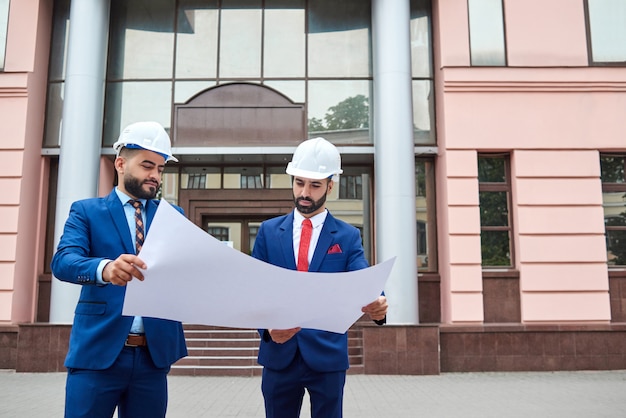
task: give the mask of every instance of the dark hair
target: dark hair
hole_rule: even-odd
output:
[[[126,158],[129,158],[136,154],[141,149],[136,148],[122,147],[119,152],[118,155]]]

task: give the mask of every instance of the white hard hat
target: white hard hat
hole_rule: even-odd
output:
[[[306,178],[318,180],[331,177],[334,182],[338,181],[338,175],[342,173],[341,164],[341,157],[339,152],[335,146],[324,138],[318,137],[303,142],[297,147],[292,157],[292,161],[288,163],[286,170],[287,174]]]
[[[159,123],[150,121],[139,122],[128,125],[119,136],[118,141],[113,144],[114,149],[118,155],[122,148],[138,148],[152,151],[161,155],[165,158],[166,162],[170,161],[179,162],[172,154],[170,138],[163,127]]]

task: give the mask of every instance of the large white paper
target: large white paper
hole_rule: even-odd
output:
[[[144,272],[145,281],[132,280],[128,283],[123,310],[123,315],[135,315],[175,320],[188,323],[240,328],[285,329],[296,327],[311,328],[343,333],[362,315],[361,308],[373,301],[380,295],[396,258],[362,270],[338,273],[319,273],[299,272],[274,266],[256,259],[227,246],[196,226],[163,199],[154,218],[139,256],[148,266]]]

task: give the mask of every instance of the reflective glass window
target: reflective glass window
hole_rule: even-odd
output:
[[[305,89],[305,85],[306,85],[304,80],[265,80],[263,84],[268,86],[279,92],[290,99],[293,103],[304,103],[306,100]]]
[[[9,8],[10,0],[0,0],[0,70],[4,70],[6,46],[8,26]]]
[[[305,77],[305,13],[303,0],[265,0],[264,23],[263,64],[263,77]]]
[[[148,120],[159,122],[169,133],[172,95],[171,82],[117,82],[115,83],[108,83],[106,91],[105,117],[103,146],[111,146],[117,139],[122,129],[126,126],[137,121]]]
[[[176,42],[176,78],[215,78],[217,74],[217,62],[219,15],[217,0],[180,0],[177,11]]]
[[[67,47],[69,32],[69,0],[54,1],[54,7],[53,22],[51,38],[51,52],[49,60],[49,77],[51,81],[63,80],[65,76],[67,53]]]
[[[111,2],[111,18],[108,69],[108,79],[134,79],[171,78],[173,65],[174,41],[174,0],[137,0],[129,1],[117,0]]]
[[[413,122],[413,128],[415,144],[424,145],[431,145],[436,143],[436,137],[434,127],[435,108],[433,82],[432,80],[413,80],[412,84]]]
[[[428,78],[432,77],[432,60],[431,37],[431,7],[430,0],[411,0],[410,32],[411,54],[412,76],[415,77]]]
[[[371,143],[369,132],[369,109],[370,81],[364,80],[331,80],[327,81],[309,81],[308,122],[309,137],[322,136],[336,144],[342,144]]]
[[[502,0],[468,0],[471,64],[477,66],[502,66],[506,65],[503,11]]]
[[[626,2],[622,0],[587,0],[588,9],[589,31],[591,46],[592,61],[596,63],[626,63]]]
[[[350,1],[316,0],[308,3],[309,8],[308,23],[308,77],[366,77],[371,76],[370,20],[371,16],[371,6],[369,1]]]
[[[48,87],[47,99],[47,110],[45,122],[46,124],[45,134],[43,144],[44,147],[60,147],[61,128],[63,104],[64,83],[60,82],[50,83]]]
[[[177,81],[174,85],[174,99],[175,103],[180,104],[186,103],[195,96],[201,92],[207,89],[216,85],[216,81]]]
[[[416,159],[415,164],[416,202],[417,266],[419,272],[437,272],[437,267],[436,213],[435,206],[435,189],[434,164],[432,159]]]
[[[512,256],[512,233],[510,211],[510,201],[511,185],[509,180],[510,176],[510,168],[508,155],[493,155],[485,154],[478,157],[479,205],[481,229],[481,251],[483,267],[512,267],[513,263]]]
[[[626,154],[619,154],[611,155],[607,154],[600,157],[604,216],[607,253],[607,261],[610,266],[620,266],[622,267],[626,265],[626,179],[625,175],[626,161]]]
[[[221,20],[220,24],[219,77],[260,77],[261,69],[262,27],[262,13],[260,0],[222,0]]]

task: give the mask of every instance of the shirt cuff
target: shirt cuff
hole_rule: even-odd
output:
[[[101,285],[108,285],[109,283],[104,281],[102,277],[102,273],[105,267],[108,263],[112,261],[113,260],[106,259],[102,259],[98,265],[96,273],[96,284]]]

